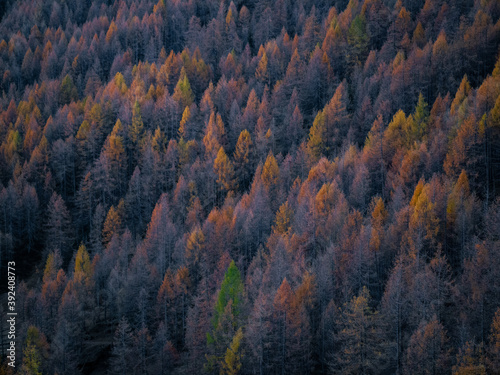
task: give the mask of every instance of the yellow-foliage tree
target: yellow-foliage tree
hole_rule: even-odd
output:
[[[117,208],[111,206],[106,217],[103,227],[102,233],[103,243],[106,244],[110,242],[114,234],[118,234],[121,228],[123,212],[124,208],[124,200],[122,199],[119,204]]]
[[[217,175],[217,182],[222,190],[231,191],[235,189],[236,187],[234,176],[234,169],[233,165],[231,161],[226,154],[223,148],[224,147],[220,147],[216,158],[214,161],[214,171]]]
[[[223,363],[222,364],[221,374],[226,375],[235,375],[239,374],[242,366],[241,360],[243,355],[240,350],[240,346],[243,338],[243,332],[241,327],[240,327],[233,338],[229,348],[227,348]]]
[[[235,171],[238,184],[243,187],[246,188],[249,184],[252,171],[253,145],[250,134],[245,128],[239,135],[233,156],[234,160]]]
[[[291,221],[293,217],[293,210],[287,201],[281,205],[276,215],[275,224],[273,228],[274,232],[281,234],[287,233],[290,229],[291,225]]]
[[[279,168],[276,160],[272,152],[269,152],[263,168],[261,177],[264,185],[268,191],[269,190],[277,186],[279,180],[280,174]]]

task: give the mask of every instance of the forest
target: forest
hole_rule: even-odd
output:
[[[1,375],[166,374],[261,375],[270,374],[500,375],[500,0],[471,0],[5,0],[0,2],[0,295],[0,371]],[[16,367],[8,365],[7,281],[8,265],[16,263]]]

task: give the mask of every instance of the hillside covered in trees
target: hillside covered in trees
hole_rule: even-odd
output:
[[[2,290],[6,290],[7,262],[16,261],[17,365],[14,370],[7,365],[5,334],[1,336],[1,374],[398,374],[500,374],[500,2],[496,0],[248,0],[153,0],[12,0],[0,2],[0,277]],[[8,329],[2,314],[1,331]]]

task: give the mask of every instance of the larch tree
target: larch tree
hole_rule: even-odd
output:
[[[375,260],[375,279],[379,281],[383,272],[383,268],[385,255],[383,252],[383,245],[385,238],[385,227],[388,215],[388,213],[381,197],[373,197],[371,205],[371,224],[370,249],[374,256]],[[382,285],[377,282],[377,290],[380,297],[382,293]]]
[[[228,192],[236,189],[238,187],[235,183],[235,173],[234,169],[233,164],[224,151],[223,147],[220,148],[214,161],[213,169],[217,176],[217,182],[220,186],[220,189]]]
[[[178,131],[179,138],[188,139],[190,132],[189,126],[189,122],[191,117],[191,112],[189,108],[190,107],[186,107],[183,112],[181,120]]]
[[[190,360],[188,367],[195,372],[198,371],[206,365],[207,341],[207,331],[211,330],[212,328],[210,320],[210,310],[213,308],[211,299],[207,292],[207,287],[206,279],[203,279],[199,285],[199,291],[193,301],[193,306],[189,309],[187,317],[185,338]]]
[[[459,115],[462,111],[462,116],[465,109],[464,106],[466,106],[467,102],[466,100],[469,94],[470,94],[471,88],[467,75],[465,75],[462,80],[454,98],[453,102],[451,103],[450,112],[451,115]]]
[[[166,194],[162,194],[153,211],[150,222],[148,226],[144,243],[149,260],[156,265],[160,274],[165,274],[166,270],[172,265],[172,256],[175,246],[175,242],[177,234],[177,230],[171,218],[171,211],[168,202],[168,198]]]
[[[407,131],[408,128],[407,123],[408,123],[407,118],[405,114],[402,110],[398,110],[393,116],[392,120],[384,131],[383,140],[384,159],[387,165],[390,161],[391,162],[397,150],[408,146],[408,142]]]
[[[139,166],[136,166],[128,184],[128,190],[125,199],[125,210],[128,226],[133,233],[142,233],[144,229],[147,220],[146,213],[146,208],[144,187],[141,170],[140,170]]]
[[[485,168],[488,162],[485,151],[488,146],[485,140],[485,135],[486,115],[479,119],[472,113],[460,121],[455,135],[452,139],[450,147],[446,155],[443,165],[445,173],[451,178],[454,179],[458,177],[463,169],[465,171],[472,189],[484,194],[487,192],[483,176],[487,174]]]
[[[245,109],[243,112],[241,119],[241,125],[243,129],[247,129],[249,132],[253,133],[259,116],[258,110],[259,104],[259,100],[256,93],[254,89],[249,93]]]
[[[57,314],[57,304],[59,301],[65,288],[67,279],[64,270],[61,269],[62,261],[59,251],[55,251],[48,255],[44,271],[41,298],[43,309],[44,318],[49,326],[54,320]],[[49,330],[48,332],[53,333]]]
[[[287,67],[284,82],[287,92],[291,93],[294,87],[298,87],[302,84],[304,69],[304,64],[300,56],[297,47],[293,52],[293,53]]]
[[[123,374],[130,370],[135,365],[132,361],[133,357],[132,356],[134,345],[134,339],[132,331],[126,319],[122,317],[116,329],[113,342],[112,354],[110,360],[112,373],[117,374]]]
[[[492,322],[491,326],[491,330],[489,338],[489,345],[487,355],[487,361],[488,367],[492,372],[497,371],[500,367],[500,308],[497,309]]]
[[[449,354],[447,346],[448,339],[445,330],[441,323],[435,318],[428,322],[422,322],[412,336],[411,336],[406,354],[405,362],[403,374],[413,374],[417,373],[426,374],[440,374],[445,372],[449,367]]]
[[[452,260],[461,266],[466,256],[466,246],[468,242],[470,234],[473,229],[474,221],[474,210],[478,208],[474,196],[470,191],[469,181],[465,170],[462,171],[449,196],[446,210],[447,216],[446,218],[448,227],[453,234],[451,237],[451,246],[456,245],[459,249],[459,253],[454,255]]]
[[[430,255],[432,250],[436,248],[436,241],[439,228],[438,224],[439,220],[436,215],[435,210],[435,204],[431,200],[429,185],[420,180],[416,187],[409,206],[413,209],[409,218],[409,226],[405,240],[409,248],[409,252],[416,258],[418,268],[421,264],[421,260]]]
[[[270,84],[269,78],[268,65],[268,60],[267,55],[265,51],[263,51],[262,55],[259,61],[257,68],[255,72],[255,77],[264,84]]]
[[[362,158],[370,173],[373,189],[384,198],[386,167],[384,155],[384,148],[383,135],[384,131],[383,126],[383,119],[382,115],[378,115],[369,131],[365,141]]]
[[[94,271],[90,259],[89,254],[84,244],[81,244],[79,247],[75,257],[75,266],[73,276],[73,281],[75,286],[78,299],[87,311],[91,311],[93,306],[93,289],[95,284],[94,279]]]
[[[325,139],[326,155],[329,156],[337,154],[343,140],[348,135],[348,124],[350,117],[348,110],[348,92],[347,81],[344,79],[336,89],[334,94],[329,102],[325,106],[323,110],[323,114],[325,117],[325,124],[326,130]]]
[[[78,99],[78,92],[71,77],[67,74],[62,81],[61,83],[59,97],[59,103],[62,105],[69,104],[70,102]]]
[[[250,182],[251,173],[253,172],[253,145],[250,134],[245,128],[240,134],[238,138],[233,156],[234,162],[234,168],[237,181],[240,188],[245,189],[249,186]]]
[[[243,332],[241,327],[240,327],[233,338],[229,348],[227,348],[222,367],[221,373],[225,375],[235,375],[239,374],[242,366],[241,360],[243,355],[240,347],[242,343],[243,336]]]
[[[377,311],[375,311],[370,307],[371,301],[367,287],[363,287],[358,296],[353,297],[351,301],[345,305],[337,323],[339,332],[338,337],[340,348],[338,352],[334,353],[334,358],[331,364],[331,369],[334,373],[365,374],[375,374],[387,366],[387,350],[382,333],[381,321]]]
[[[190,106],[193,102],[194,98],[194,95],[191,88],[191,85],[187,76],[186,70],[183,66],[180,73],[179,79],[175,88],[172,98],[178,102],[181,108],[185,108]]]
[[[71,219],[70,214],[62,197],[55,192],[51,196],[48,208],[48,216],[46,225],[47,227],[47,234],[46,243],[47,249],[59,250],[64,258],[68,258],[71,244],[72,244],[71,225]]]
[[[280,173],[278,165],[276,159],[270,151],[263,166],[261,178],[264,185],[267,190],[276,189],[279,181]]]
[[[327,132],[326,128],[325,117],[324,113],[320,110],[316,116],[314,120],[313,124],[310,130],[309,137],[307,145],[307,149],[309,157],[313,163],[317,161],[324,154],[326,150],[326,142]]]
[[[124,206],[124,202],[123,199],[117,207],[111,206],[108,212],[105,220],[103,225],[102,234],[103,244],[105,245],[110,242],[114,235],[119,235],[122,227],[122,218]]]
[[[411,140],[419,142],[423,140],[428,131],[428,122],[430,113],[429,112],[428,105],[423,96],[422,93],[419,93],[418,101],[413,117],[413,121],[411,124]]]
[[[234,336],[242,324],[243,319],[244,289],[240,273],[233,260],[230,264],[226,272],[219,291],[212,320],[212,327],[211,332],[207,332],[207,344],[209,352],[207,358],[206,369],[210,372],[215,372],[223,366],[226,351],[230,346]]]
[[[140,105],[137,99],[134,103],[132,113],[132,122],[130,126],[128,132],[128,138],[130,141],[129,150],[130,148],[134,160],[138,160],[143,138],[144,130],[144,124],[142,118]]]
[[[355,67],[363,65],[368,53],[369,36],[367,35],[366,26],[366,16],[362,13],[355,17],[350,26],[348,30],[347,37],[348,44],[349,48],[347,55],[347,60],[350,70],[354,70]]]
[[[269,345],[270,336],[272,327],[271,323],[272,309],[272,301],[261,290],[255,300],[253,308],[249,315],[248,323],[246,327],[246,341],[250,350],[248,352],[245,359],[251,363],[256,363],[260,375],[261,374],[265,373],[271,359],[269,355],[271,347]]]
[[[205,130],[205,134],[203,138],[203,143],[205,147],[205,155],[207,160],[212,160],[216,158],[219,150],[222,145],[223,148],[225,141],[225,131],[224,124],[220,115],[220,114],[212,112]]]
[[[307,110],[311,109],[314,110],[319,110],[324,104],[325,98],[328,92],[328,86],[329,82],[328,77],[329,63],[328,58],[322,51],[317,44],[308,62],[304,86],[305,94],[302,94],[303,99],[303,108]],[[326,61],[322,58],[325,57]]]
[[[111,182],[115,187],[116,192],[113,196],[119,197],[123,195],[125,189],[124,182],[126,178],[127,166],[127,159],[123,141],[124,130],[121,121],[118,119],[111,133],[108,137],[103,148],[103,152],[105,152],[109,161],[111,170]]]
[[[151,349],[151,342],[152,340],[148,330],[147,326],[143,325],[136,333],[134,339],[134,345],[133,354],[137,359],[137,363],[133,368],[147,375],[149,366],[148,362],[151,361],[151,357],[152,357],[150,353]]]
[[[166,331],[164,333],[167,339],[171,338],[172,334],[169,330],[169,323],[175,319],[171,318],[173,307],[172,305],[175,298],[175,282],[173,273],[171,269],[167,269],[164,276],[162,284],[158,292],[156,308],[158,317],[162,320],[163,327]]]
[[[293,111],[289,120],[285,135],[286,149],[295,145],[297,147],[299,140],[303,138],[304,130],[303,128],[304,120],[303,116],[300,110],[298,105],[296,105]]]
[[[24,188],[22,197],[23,207],[23,213],[22,218],[23,224],[22,228],[27,238],[27,248],[28,254],[32,250],[36,242],[36,234],[38,230],[39,224],[38,226],[39,208],[39,203],[38,196],[34,187],[27,184]]]
[[[426,41],[425,32],[421,22],[419,21],[413,33],[412,38],[412,42],[417,46],[420,48],[424,47]]]
[[[65,291],[61,300],[61,304],[59,308],[59,315],[54,337],[51,343],[51,351],[55,353],[54,364],[55,370],[60,374],[68,375],[78,373],[77,366],[79,357],[81,353],[81,346],[83,339],[83,334],[80,320],[81,316],[81,308],[71,288],[66,287]]]
[[[304,306],[296,303],[296,296],[285,276],[281,285],[276,292],[273,303],[273,311],[271,321],[270,345],[271,367],[274,372],[284,374],[296,371],[307,371],[310,361],[310,348],[311,338],[309,330],[309,324]]]
[[[32,375],[41,375],[45,366],[42,362],[47,360],[48,354],[48,344],[44,334],[35,326],[30,326],[27,331],[26,343],[23,352],[23,359],[21,367],[21,374]]]
[[[293,216],[293,210],[287,200],[286,202],[281,205],[276,215],[275,224],[273,227],[273,231],[280,234],[285,234],[289,232],[291,228],[292,224]]]
[[[467,341],[464,346],[464,347],[460,349],[457,355],[456,365],[453,366],[453,375],[486,375],[485,357],[483,348],[482,344],[476,345],[472,342]]]

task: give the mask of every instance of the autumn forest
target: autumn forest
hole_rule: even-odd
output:
[[[242,374],[332,374],[461,375],[500,374],[500,4],[499,0],[99,0],[3,0],[0,5],[0,285],[2,312],[0,327],[0,374],[117,374]],[[16,263],[16,367],[9,366],[6,315],[8,265]]]

